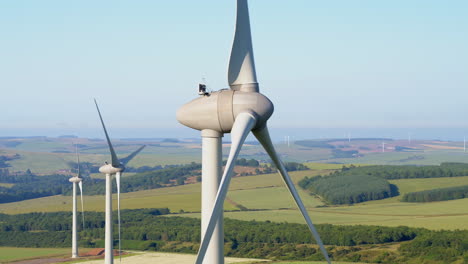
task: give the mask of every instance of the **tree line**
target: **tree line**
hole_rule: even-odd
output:
[[[0,203],[7,203],[61,194],[66,195],[71,195],[72,191],[72,186],[69,181],[70,175],[62,175],[58,174],[41,176],[36,175],[29,170],[21,175],[9,172],[7,168],[0,169],[0,183],[13,183],[13,187],[0,187]],[[184,185],[190,178],[195,177],[195,181],[201,181],[201,164],[197,163],[191,163],[183,165],[153,166],[155,167],[146,166],[139,168],[135,168],[129,171],[146,171],[137,173],[131,177],[125,177],[121,182],[121,193],[130,192],[167,187],[171,186]],[[86,195],[98,195],[105,194],[105,181],[101,179],[94,179],[86,176],[86,172],[94,172],[95,169],[91,163],[82,163],[81,168],[84,173],[84,179],[86,186]],[[260,164],[257,160],[251,159],[240,159],[235,163],[239,166],[247,166],[256,167],[254,174],[273,173],[276,169],[272,164]],[[287,170],[291,171],[309,169],[301,163],[290,162],[285,164]],[[113,181],[113,191],[116,192],[116,185]]]
[[[468,198],[468,185],[463,185],[465,186],[460,186],[443,188],[414,192],[408,193],[403,196],[401,200],[403,202],[427,202],[442,201],[459,199]]]
[[[322,224],[316,226],[332,258],[341,261],[357,261],[365,259],[371,262],[386,263],[449,263],[462,261],[468,257],[468,231],[463,230],[451,231],[432,231],[420,228],[368,226],[342,226]],[[268,221],[246,221],[225,219],[225,253],[229,256],[277,259],[324,260],[306,225],[289,223],[276,223]],[[175,216],[167,217],[170,212],[167,208],[159,209],[122,210],[122,249],[153,250],[176,252],[196,253],[200,242],[200,220]],[[0,214],[0,246],[29,247],[69,247],[71,243],[71,212],[56,212],[54,213],[34,213],[14,215]],[[91,247],[104,247],[104,213],[96,212],[85,212],[85,228],[78,224],[80,246]],[[396,252],[391,249],[380,254],[365,255],[373,245],[402,242]]]
[[[387,179],[399,179],[422,178],[454,177],[461,176],[468,176],[468,163],[443,163],[440,165],[421,166],[403,165],[384,165],[362,166],[356,166],[352,165],[348,166],[343,166],[343,168],[332,173],[334,175],[340,175],[344,176],[349,175],[369,175]]]

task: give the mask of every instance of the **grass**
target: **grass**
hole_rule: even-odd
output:
[[[360,224],[371,225],[396,226],[401,225],[434,229],[468,229],[468,199],[464,199],[429,203],[403,203],[399,201],[400,197],[396,197],[349,206],[322,207],[321,200],[307,194],[304,190],[297,188],[309,212],[314,223],[325,223],[345,225],[356,225]],[[249,209],[256,209],[262,211],[240,211],[226,212],[225,217],[244,220],[249,220],[305,223],[279,175],[275,173],[255,176],[237,177],[232,179],[228,196],[229,200],[225,204],[225,209],[230,211],[237,210],[236,204],[240,204]],[[122,194],[121,204],[123,209],[168,207],[171,211],[176,213],[182,210],[186,212],[200,212],[201,183],[128,193]],[[66,196],[54,196],[13,203],[0,204],[0,212],[12,214],[40,211],[48,212],[59,211],[67,211],[71,209],[71,198]],[[450,178],[409,179],[390,181],[399,187],[401,194],[428,189],[461,185],[468,183],[468,177],[454,177]],[[85,196],[85,211],[104,211],[104,196]],[[303,177],[325,172],[320,170],[290,172],[295,183]],[[199,217],[199,213],[185,213],[180,216]]]
[[[70,253],[71,255],[70,249],[66,248],[27,248],[5,247],[0,247],[0,263],[15,261],[28,259],[37,258],[56,256],[61,256],[65,254]]]
[[[468,199],[428,203],[405,203],[399,202],[400,197],[368,202],[351,206],[317,207],[322,205],[321,201],[298,188],[300,194],[309,211],[314,223],[327,223],[345,225],[356,225],[360,224],[392,226],[402,225],[435,229],[468,229]],[[261,211],[247,211],[225,212],[226,217],[244,220],[267,220],[279,222],[290,222],[305,223],[279,175],[275,173],[255,176],[239,177],[233,178],[228,195],[229,201],[225,202],[225,210],[238,210],[236,203],[251,209],[264,209]],[[122,194],[121,204],[123,209],[168,207],[172,212],[200,212],[201,183],[128,193]],[[66,196],[54,196],[13,203],[0,204],[0,212],[13,214],[40,211],[50,212],[55,211],[67,211],[71,209],[71,198]],[[401,194],[440,187],[447,187],[468,184],[468,177],[454,177],[450,178],[411,179],[390,181],[399,187]],[[104,196],[85,196],[85,211],[104,211]],[[307,175],[312,175],[324,172],[319,170],[292,172],[291,176],[295,182]],[[198,213],[181,214],[182,216],[199,217]]]
[[[313,201],[311,196],[301,192],[300,194],[307,207],[314,223],[326,223],[344,225],[357,225],[361,224],[370,225],[397,226],[402,225],[416,227],[423,227],[431,229],[468,229],[468,199],[428,203],[405,203],[399,202],[400,197],[397,197],[348,206],[343,206],[311,208],[321,204],[318,200]],[[274,187],[265,189],[238,191],[231,191],[228,196],[236,202],[241,204],[250,209],[269,209],[262,211],[225,212],[225,217],[243,220],[249,220],[285,222],[305,223],[292,199],[282,187]],[[452,178],[411,179],[399,180],[390,181],[399,187],[401,194],[409,192],[442,187],[456,186],[468,183],[468,177],[456,177]],[[190,217],[199,217],[199,214],[184,214]],[[279,210],[279,208],[287,208],[287,210]]]

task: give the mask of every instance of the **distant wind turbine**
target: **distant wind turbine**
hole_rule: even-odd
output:
[[[105,135],[111,155],[111,164],[106,163],[98,169],[100,172],[106,175],[106,190],[105,223],[105,264],[113,264],[113,246],[112,223],[112,176],[115,175],[117,190],[118,229],[119,243],[119,254],[121,257],[121,236],[120,205],[120,182],[122,173],[125,169],[125,165],[139,153],[146,145],[142,146],[125,158],[119,160],[113,147],[110,138],[108,134],[101,114],[96,100],[94,100]]]
[[[76,145],[77,167],[78,165],[77,171],[77,175],[70,178],[69,181],[73,184],[72,195],[73,206],[72,211],[72,258],[76,258],[79,256],[78,253],[78,246],[77,223],[77,205],[76,188],[77,182],[80,190],[81,201],[82,213],[83,221],[82,219],[83,225],[83,229],[84,227],[84,212],[83,197],[83,193],[82,184],[83,180],[81,176],[80,169],[80,164],[78,150],[76,144],[75,147]]]

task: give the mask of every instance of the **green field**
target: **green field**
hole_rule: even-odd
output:
[[[425,227],[431,229],[468,229],[468,199],[464,199],[429,203],[403,203],[399,201],[401,195],[409,192],[468,184],[468,177],[447,178],[410,179],[394,180],[389,181],[398,186],[400,191],[400,196],[348,206],[337,206],[325,207],[319,198],[309,195],[303,189],[298,188],[300,194],[308,209],[314,223],[325,223],[345,225],[353,225],[364,224],[369,225]],[[236,177],[232,180],[225,204],[226,217],[243,220],[267,220],[281,222],[289,222],[304,223],[301,215],[297,209],[281,178],[278,174],[267,174],[255,176]],[[168,207],[171,211],[176,213],[182,210],[186,212],[197,212],[181,214],[182,216],[199,217],[201,183],[121,194],[121,205],[123,209],[150,208]],[[55,211],[67,211],[71,209],[71,197],[63,196],[54,196],[6,204],[0,204],[0,212],[13,214],[40,211],[50,212]],[[104,196],[85,196],[85,211],[104,211]],[[306,176],[310,176],[326,173],[327,170],[296,171],[291,173],[291,178],[296,182]],[[260,211],[240,211],[236,205],[241,205],[249,209],[255,209]],[[86,194],[86,184],[83,190]]]
[[[0,247],[0,263],[29,259],[36,258],[48,257],[57,256],[62,256],[69,253],[71,254],[70,249],[62,248],[24,248],[4,247]]]

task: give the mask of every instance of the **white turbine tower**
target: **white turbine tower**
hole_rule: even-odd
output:
[[[83,180],[81,176],[80,169],[80,163],[77,149],[76,147],[77,164],[78,168],[77,169],[77,175],[70,178],[69,181],[73,184],[72,195],[73,203],[72,201],[73,206],[72,213],[72,258],[76,258],[79,256],[78,253],[78,245],[77,224],[77,206],[76,187],[77,183],[78,185],[80,190],[81,202],[83,221],[83,229],[84,227],[84,214],[83,195],[82,182]]]
[[[113,246],[112,223],[112,176],[115,175],[117,191],[118,228],[119,242],[119,255],[121,255],[121,242],[120,235],[121,237],[120,227],[120,182],[122,173],[125,169],[125,165],[139,153],[146,145],[142,146],[132,153],[123,159],[119,160],[115,152],[106,129],[105,125],[96,100],[94,100],[109,148],[111,156],[111,164],[107,163],[99,168],[100,172],[106,175],[106,185],[105,230],[105,264],[113,264]]]
[[[259,92],[255,69],[252,44],[247,0],[237,0],[237,15],[235,35],[228,70],[228,80],[230,88],[203,95],[181,107],[177,113],[177,120],[184,125],[201,131],[202,141],[202,240],[196,262],[198,264],[205,263],[216,264],[224,263],[223,250],[223,205],[228,189],[236,159],[247,136],[251,131],[262,145],[276,166],[315,238],[327,262],[331,263],[325,248],[289,175],[274,148],[267,127],[267,121],[273,112],[273,105],[270,100]],[[221,179],[221,138],[224,133],[231,133],[231,148],[224,172]]]

